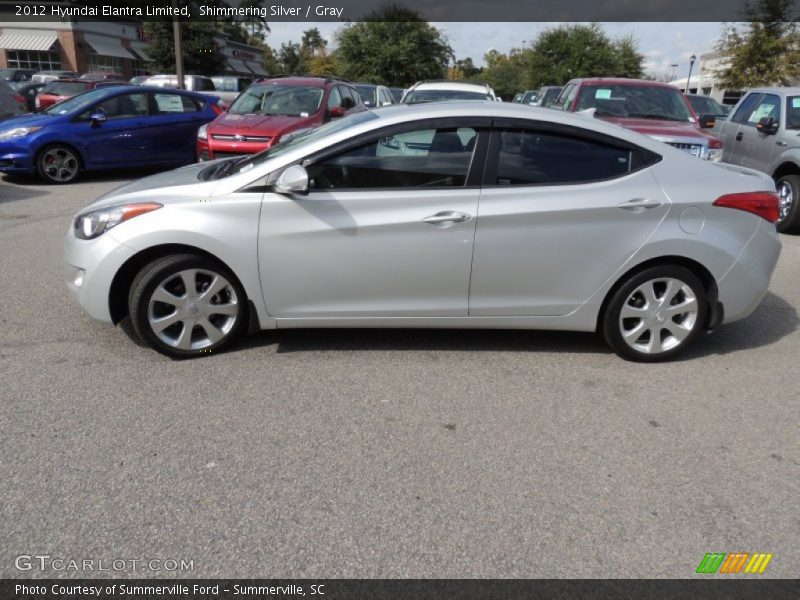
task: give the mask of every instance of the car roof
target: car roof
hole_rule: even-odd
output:
[[[488,85],[484,84],[450,81],[425,81],[415,85],[412,89],[417,90],[453,90],[468,91],[482,93],[488,93]]]
[[[789,96],[800,95],[800,87],[765,87],[761,88],[754,88],[747,91],[753,93],[770,93],[785,96]]]
[[[574,79],[570,82],[581,83],[595,83],[617,85],[624,85],[644,87],[656,87],[670,89],[678,89],[673,86],[666,83],[640,79],[624,78],[592,77],[594,78],[582,78]]]
[[[346,84],[349,82],[324,77],[304,76],[296,76],[273,77],[265,77],[258,80],[254,83],[261,84],[277,84],[279,83],[289,85],[302,85],[322,88],[329,83],[337,83]]]

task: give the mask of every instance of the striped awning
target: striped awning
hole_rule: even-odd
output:
[[[147,44],[143,42],[131,41],[130,44],[131,48],[142,60],[149,61],[150,57],[146,50]]]
[[[251,61],[246,61],[245,63],[250,70],[256,75],[263,76],[267,76],[268,74],[266,70],[257,62]]]
[[[238,59],[228,58],[227,63],[230,71],[237,74],[244,75],[251,75],[244,62]]]
[[[57,33],[54,31],[27,29],[21,29],[3,28],[3,31],[0,35],[0,49],[11,50],[21,50],[44,51],[50,50],[57,40]]]
[[[136,59],[136,57],[123,47],[120,39],[88,33],[84,33],[85,42],[99,55],[116,57],[128,59]]]

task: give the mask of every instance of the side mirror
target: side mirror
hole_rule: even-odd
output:
[[[274,185],[274,191],[283,194],[299,194],[304,195],[308,193],[309,189],[309,178],[306,169],[300,165],[293,165],[284,170],[280,175]]]
[[[98,109],[91,113],[90,118],[93,125],[95,125],[107,121],[107,115],[102,109]]]
[[[329,109],[329,114],[330,118],[340,118],[344,116],[346,111],[342,106],[336,106]]]
[[[699,117],[699,124],[701,128],[709,128],[709,129],[714,127],[716,122],[716,117],[711,114],[700,114]]]
[[[756,130],[767,135],[772,135],[777,133],[779,128],[779,124],[774,118],[770,117],[764,117],[759,120],[756,126]]]

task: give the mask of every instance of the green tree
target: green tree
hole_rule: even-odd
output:
[[[392,86],[408,86],[419,80],[445,78],[449,62],[453,55],[452,49],[440,32],[428,23],[415,11],[395,5],[388,5],[374,11],[365,17],[364,21],[347,25],[335,34],[338,42],[337,56],[340,67],[340,74],[353,80],[361,80]]]
[[[278,54],[278,60],[281,72],[288,74],[302,73],[302,62],[301,48],[300,44],[293,42],[288,42],[282,44]]]
[[[515,48],[508,55],[492,50],[484,55],[486,66],[481,73],[480,79],[491,85],[497,95],[506,100],[512,98],[518,92],[526,89],[527,78],[526,69],[527,55],[520,50]]]
[[[730,58],[728,65],[717,73],[718,81],[724,88],[738,90],[761,86],[782,85],[792,85],[800,76],[800,42],[797,23],[793,19],[797,18],[792,9],[793,4],[792,0],[757,0],[745,7],[745,17],[747,24],[742,28],[732,25],[726,27],[716,49]]]
[[[216,30],[213,22],[181,22],[184,69],[186,73],[216,74],[222,72],[224,68],[224,58],[217,48],[213,38]],[[146,51],[150,57],[153,69],[160,72],[175,73],[176,69],[175,56],[175,45],[173,31],[173,25],[171,21],[144,22],[144,29],[149,41]]]
[[[613,75],[620,76],[638,77],[642,75],[642,56],[636,49],[633,38],[624,38],[615,42],[607,36],[598,24],[561,26],[544,32],[536,39],[531,50],[525,50],[528,87],[538,87],[544,85],[563,85],[570,79],[578,77],[607,76]]]
[[[455,60],[455,67],[462,74],[463,78],[468,79],[472,78],[480,74],[483,69],[475,66],[471,57],[468,57],[464,59]]]

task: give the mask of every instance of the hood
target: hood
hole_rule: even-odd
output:
[[[40,114],[22,114],[0,121],[0,131],[20,127],[44,126],[52,123],[59,119],[59,117]]]
[[[197,177],[201,171],[221,161],[210,161],[201,163],[196,163],[170,171],[159,173],[129,182],[106,193],[86,208],[82,209],[80,213],[126,202],[151,201],[167,204],[185,201],[187,197],[197,199],[209,194],[216,185],[216,181],[205,181]],[[159,188],[158,195],[151,193],[141,194]]]
[[[313,117],[307,116],[264,115],[254,114],[239,114],[223,113],[209,125],[209,133],[233,135],[239,133],[244,135],[248,134],[273,137],[287,131],[307,124]]]
[[[674,137],[691,137],[708,138],[713,139],[714,136],[703,131],[695,124],[690,122],[672,121],[667,120],[600,116],[595,115],[597,118],[651,137],[667,138]]]

